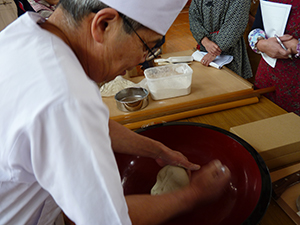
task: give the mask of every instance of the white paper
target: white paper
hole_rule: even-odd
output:
[[[220,55],[216,57],[209,65],[215,68],[220,69],[225,65],[230,63],[233,59],[233,56],[229,55]],[[195,61],[197,61],[201,62],[202,58],[208,53],[197,50],[192,55]]]
[[[267,1],[260,1],[261,7],[262,19],[264,26],[265,33],[267,34],[267,37],[274,37],[275,33],[276,34],[281,37],[284,33],[288,19],[289,15],[292,5],[280,3],[271,2]],[[269,57],[267,54],[263,53],[262,52],[262,56],[267,63],[274,68],[276,64],[277,59]]]

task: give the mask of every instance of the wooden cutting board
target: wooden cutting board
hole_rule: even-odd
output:
[[[199,62],[194,61],[190,65],[193,70],[191,92],[189,95],[173,98],[155,101],[150,98],[149,101],[149,105],[145,108],[139,111],[133,112],[123,112],[117,109],[116,103],[114,97],[103,97],[103,101],[108,107],[110,111],[110,118],[123,124],[146,120],[152,118],[173,114],[181,112],[210,106],[224,103],[236,100],[243,99],[239,96],[244,96],[253,93],[253,85],[225,67],[218,69],[211,67],[205,67]],[[192,55],[193,51],[189,49],[189,51],[180,52],[162,55],[162,58],[167,58],[171,56],[187,56]],[[136,83],[137,83],[144,79],[144,76],[133,77],[123,77]]]

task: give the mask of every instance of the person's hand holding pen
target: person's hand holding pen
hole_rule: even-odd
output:
[[[292,38],[284,41],[284,39],[283,41],[281,36],[280,38],[284,45],[287,49],[291,49],[292,53],[292,55],[294,55],[298,53],[297,46],[299,42],[300,41],[295,38]]]
[[[288,50],[282,42],[278,36],[279,35],[274,34],[276,35],[274,35],[277,41],[283,49],[287,51]],[[291,54],[290,54],[287,56],[291,59],[293,59]]]
[[[290,42],[294,39],[293,36],[286,34],[282,36],[281,35],[280,39],[282,43],[283,43],[287,50],[283,49],[283,48],[275,37],[271,37],[267,39],[262,39],[257,42],[257,46],[258,50],[264,53],[273,58],[282,59],[289,59],[289,55],[293,54],[292,48],[289,46],[292,45],[288,42]]]

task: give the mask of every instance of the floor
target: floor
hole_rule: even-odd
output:
[[[189,19],[188,6],[181,11],[181,12],[176,19],[173,24],[170,28],[166,35],[166,41],[162,49],[163,49],[163,53],[168,53],[182,51],[188,50],[192,49],[196,47],[197,43],[193,37],[189,29]]]

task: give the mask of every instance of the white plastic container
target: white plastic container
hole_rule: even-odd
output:
[[[190,94],[191,90],[192,75],[193,71],[186,62],[181,64],[172,64],[164,66],[152,67],[145,70],[144,73],[147,80],[147,84],[149,88],[151,96],[153,100],[159,100],[164,99],[181,96]]]

